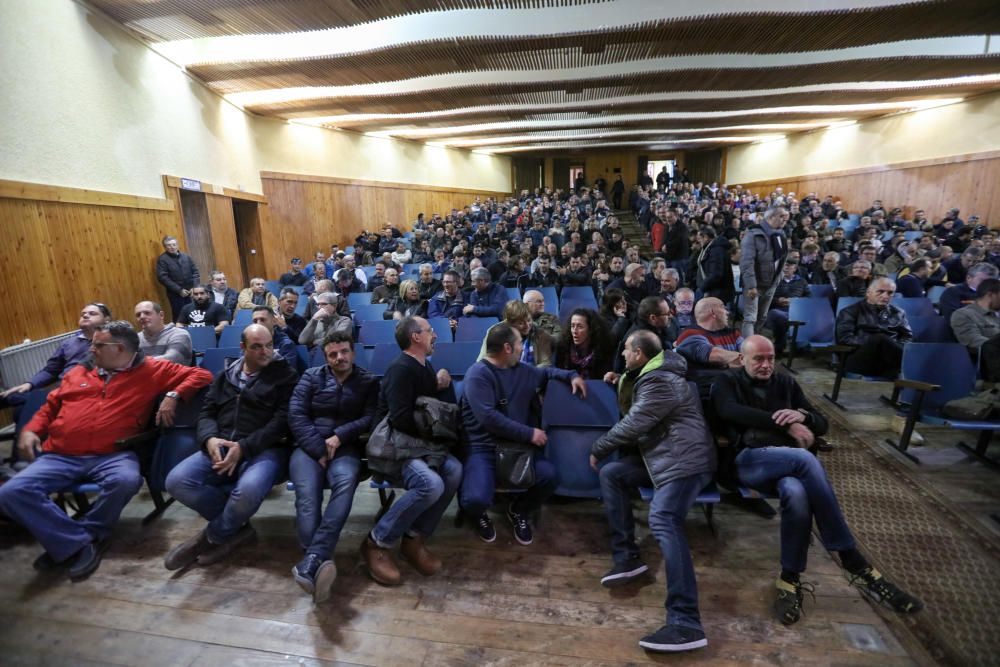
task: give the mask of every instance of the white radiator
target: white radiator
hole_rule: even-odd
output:
[[[0,350],[0,380],[5,388],[18,385],[28,381],[34,374],[43,368],[47,360],[55,351],[64,339],[77,334],[77,330],[41,340],[11,346]]]

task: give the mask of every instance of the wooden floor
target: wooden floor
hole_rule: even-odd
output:
[[[203,524],[191,510],[177,506],[147,529],[138,520],[151,504],[141,495],[129,505],[101,568],[86,582],[72,584],[65,579],[34,573],[30,564],[40,551],[29,535],[3,535],[0,579],[0,665],[334,665],[616,665],[661,662],[682,665],[910,665],[930,662],[917,651],[909,656],[886,623],[846,582],[823,549],[812,547],[808,579],[816,583],[816,601],[808,600],[804,620],[790,629],[772,620],[770,609],[778,561],[778,524],[725,505],[717,508],[718,538],[712,536],[697,508],[687,519],[697,571],[703,620],[710,646],[695,653],[667,657],[647,655],[636,645],[639,638],[663,623],[664,579],[660,555],[641,524],[642,546],[656,578],[646,585],[610,592],[598,582],[610,563],[603,511],[595,501],[561,502],[546,507],[533,545],[524,548],[512,540],[509,526],[497,516],[498,541],[483,544],[468,530],[453,527],[453,506],[431,545],[446,563],[441,575],[425,579],[404,564],[405,585],[390,590],[373,583],[359,567],[357,549],[377,509],[377,495],[362,485],[336,555],[339,574],[330,600],[317,608],[293,581],[289,570],[299,557],[294,537],[292,492],[279,491],[267,500],[254,523],[261,538],[225,564],[173,574],[161,565],[167,548],[195,533]]]

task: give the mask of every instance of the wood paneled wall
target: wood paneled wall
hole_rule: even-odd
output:
[[[953,205],[961,208],[963,220],[976,213],[993,228],[1000,228],[1000,152],[993,151],[921,161],[747,183],[741,185],[762,196],[768,194],[778,187],[782,187],[785,193],[794,192],[800,197],[812,191],[822,198],[828,194],[841,201],[848,211],[859,213],[869,207],[874,199],[881,199],[886,208],[901,207],[908,218],[916,209],[924,209],[931,221],[938,221]]]
[[[331,244],[350,245],[361,230],[380,230],[387,222],[404,230],[410,228],[418,213],[423,212],[428,217],[434,213],[446,214],[453,208],[460,208],[472,202],[475,197],[506,197],[509,193],[346,179],[274,172],[261,172],[263,188],[269,204],[269,220],[262,222],[263,240],[268,277],[274,278],[286,271],[289,258],[296,256],[310,259],[317,250],[328,251]]]

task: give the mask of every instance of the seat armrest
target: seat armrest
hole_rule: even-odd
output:
[[[151,429],[126,438],[115,441],[115,447],[117,451],[121,451],[133,449],[148,443],[154,441],[158,438],[160,433],[158,429]]]
[[[942,386],[929,383],[905,379],[894,380],[894,387],[900,389],[911,389],[923,392],[935,391],[939,390]]]

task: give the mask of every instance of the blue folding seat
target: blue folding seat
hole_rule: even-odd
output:
[[[191,337],[194,352],[198,354],[202,353],[207,349],[217,347],[217,340],[214,327],[209,326],[195,327],[194,326],[185,328]]]
[[[828,347],[834,344],[835,320],[832,307],[828,298],[821,296],[811,296],[809,297],[794,297],[789,300],[789,313],[788,322],[789,328],[786,367],[790,369],[798,350],[805,347],[816,349]]]
[[[201,367],[211,372],[217,376],[225,368],[227,360],[232,360],[240,358],[243,354],[241,348],[237,347],[221,347],[207,349],[202,360]]]
[[[601,492],[598,474],[590,467],[589,460],[592,444],[618,422],[619,413],[615,391],[608,383],[596,380],[587,380],[587,399],[572,394],[571,387],[564,382],[556,381],[548,382],[543,403],[542,423],[548,439],[544,455],[555,465],[560,477],[560,484],[555,493],[562,496],[600,498]]]
[[[481,343],[490,327],[497,324],[498,320],[493,317],[464,317],[459,319],[455,334],[455,342],[472,342]]]
[[[481,341],[469,342],[459,341],[452,343],[436,343],[434,351],[431,357],[431,362],[435,370],[446,369],[453,378],[461,379],[466,373],[469,367],[476,363],[481,349]]]
[[[239,327],[242,330],[252,323],[252,309],[237,309],[235,312],[231,325]]]
[[[230,347],[239,347],[241,340],[241,335],[245,327],[233,324],[224,327],[219,337],[217,347],[229,348]]]
[[[352,307],[354,322],[360,324],[371,321],[380,321],[384,319],[383,316],[387,309],[387,304],[365,304]]]

